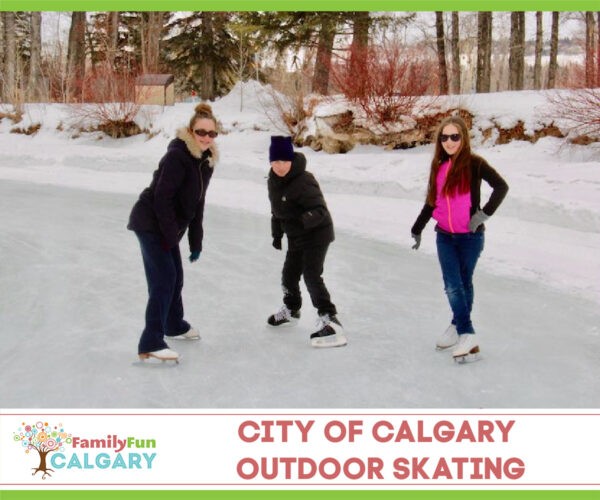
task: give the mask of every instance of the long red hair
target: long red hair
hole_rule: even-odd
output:
[[[471,176],[471,169],[470,167],[472,154],[468,129],[463,119],[458,116],[452,116],[443,120],[440,124],[435,135],[435,150],[431,165],[426,201],[431,206],[435,206],[437,191],[436,181],[440,166],[450,159],[452,163],[442,193],[451,195],[459,193],[465,193],[470,190]],[[446,152],[441,143],[441,136],[443,129],[448,125],[454,125],[457,129],[461,137],[461,143],[459,149],[451,158]]]

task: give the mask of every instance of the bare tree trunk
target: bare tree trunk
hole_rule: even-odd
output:
[[[444,27],[443,12],[441,11],[435,11],[436,19],[436,37],[438,61],[439,87],[439,91],[441,95],[448,95],[448,80],[446,59]]]
[[[369,39],[369,33],[370,21],[369,12],[355,12],[353,18],[353,34],[351,46],[351,58],[350,67],[353,72],[358,68],[363,66],[355,58],[364,56],[364,54],[368,47]]]
[[[585,86],[588,88],[592,88],[596,80],[595,75],[595,66],[594,62],[595,56],[595,45],[594,41],[595,25],[593,12],[585,12],[586,29],[585,56]]]
[[[548,71],[547,88],[554,88],[556,83],[557,63],[558,48],[559,28],[559,12],[555,11],[552,14],[551,41],[549,66]]]
[[[85,64],[86,60],[85,43],[86,19],[86,12],[73,12],[69,35],[67,61],[67,72],[69,81],[68,92],[69,98],[79,100],[83,99],[83,82],[85,75]]]
[[[492,33],[493,29],[493,16],[492,12],[488,12],[487,32],[486,49],[486,77],[484,82],[487,86],[489,93],[491,84],[491,74],[492,70],[491,66],[492,56],[492,49],[493,37]]]
[[[141,13],[140,30],[140,35],[141,57],[141,72],[144,74],[148,73],[147,66],[147,48],[148,44],[147,37],[147,13]]]
[[[8,102],[14,102],[16,95],[17,55],[16,57],[15,16],[15,12],[2,12],[4,35],[4,57],[3,80],[3,101]]]
[[[214,100],[216,94],[215,89],[214,75],[215,75],[212,58],[206,57],[200,66],[201,70],[201,80],[200,97],[204,100]],[[204,47],[214,47],[214,36],[213,17],[215,13],[206,11],[201,14],[202,24],[201,36],[204,38]]]
[[[461,75],[460,62],[459,39],[459,15],[458,11],[452,11],[452,32],[451,39],[452,69],[451,74],[452,92],[456,94],[461,94]]]
[[[335,24],[329,16],[323,16],[319,36],[317,51],[315,68],[312,85],[312,91],[322,95],[328,95],[329,80],[331,60],[333,51],[333,45],[335,33]]]
[[[596,52],[596,86],[600,88],[600,12],[597,12],[597,34],[596,43],[597,47]]]
[[[0,11],[0,101],[2,100],[3,92],[4,81],[5,71],[5,60],[6,56],[5,39],[4,19],[5,13]]]
[[[533,80],[533,86],[535,90],[539,90],[541,87],[541,65],[543,46],[543,12],[537,10],[536,15],[536,30],[535,53],[534,71]]]
[[[522,90],[524,77],[524,59],[525,37],[525,12],[511,12],[511,28],[509,58],[509,90]]]
[[[164,17],[162,12],[147,12],[142,15],[142,71],[145,73],[154,73],[158,72],[159,66],[160,42],[161,31],[163,27],[162,23]]]
[[[41,68],[40,64],[41,58],[41,11],[31,12],[30,22],[31,32],[30,63],[28,85],[28,100],[36,101],[40,98],[41,92]]]
[[[596,12],[596,87],[600,87],[600,12]]]
[[[150,34],[149,38],[151,50],[149,58],[152,64],[153,71],[160,72],[160,52],[162,33],[165,16],[164,12],[152,12],[151,15]]]
[[[112,69],[116,68],[115,67],[115,63],[118,49],[119,23],[119,12],[115,11],[108,12],[107,27],[107,32],[108,36],[107,45],[107,59]]]
[[[477,61],[476,93],[485,93],[490,92],[491,74],[491,56],[492,34],[492,12],[478,12],[478,38]]]
[[[237,80],[241,83],[243,82],[244,72],[246,64],[248,50],[244,48],[244,33],[242,29],[238,34],[239,40],[238,44],[239,52],[238,56],[239,60],[237,75]],[[240,85],[240,107],[239,111],[242,112],[243,111],[244,97],[244,89],[243,85]]]

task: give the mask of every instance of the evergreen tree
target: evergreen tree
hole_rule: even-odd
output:
[[[174,18],[168,25],[169,35],[163,45],[163,56],[166,65],[175,76],[178,88],[183,91],[199,90],[203,99],[213,99],[226,93],[232,86],[235,81],[236,67],[236,54],[239,49],[235,39],[228,27],[228,23],[235,13],[225,12],[195,12],[186,16]]]
[[[247,22],[257,27],[259,34],[256,44],[259,50],[271,49],[278,57],[289,51],[303,59],[303,67],[307,68],[307,58],[313,66],[312,81],[312,92],[327,94],[329,90],[330,68],[335,64],[334,53],[339,50],[350,50],[350,68],[359,66],[357,58],[364,55],[372,37],[372,31],[382,31],[402,25],[414,18],[414,14],[408,13],[404,16],[364,12],[249,12],[240,14]],[[344,40],[336,48],[336,39]]]
[[[119,12],[98,12],[90,15],[90,25],[88,37],[88,47],[91,63],[94,68],[99,62],[107,61],[113,69],[121,70],[127,65],[122,63],[127,60],[127,53],[129,32],[122,21],[123,14]]]
[[[30,74],[33,37],[32,32],[32,16],[30,12],[2,12],[3,42],[3,73],[0,77],[2,84],[4,99],[14,103],[18,100],[24,100],[25,94],[22,92],[27,92],[32,75]],[[35,46],[33,50],[37,51],[37,42],[39,38],[37,33],[35,39]],[[35,57],[40,54],[38,51]],[[39,71],[39,62],[37,67]]]
[[[352,12],[252,12],[242,14],[247,21],[258,27],[260,35],[258,45],[267,46],[279,56],[291,51],[296,55],[302,51],[305,58],[310,54],[315,54],[313,63],[312,92],[328,94],[329,77],[334,49],[334,41],[343,26],[350,30],[351,22],[355,20],[363,29],[357,28],[356,32],[362,37],[368,28],[368,20],[365,23],[365,16]]]

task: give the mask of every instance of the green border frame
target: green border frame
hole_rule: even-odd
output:
[[[0,10],[9,11],[78,11],[90,10],[107,11],[150,11],[154,10],[185,11],[203,10],[224,11],[256,11],[260,10],[271,11],[349,11],[353,10],[386,11],[426,11],[445,10],[474,11],[482,10],[495,11],[598,11],[598,0],[572,0],[568,2],[562,0],[490,0],[486,2],[481,0],[369,0],[219,0],[48,0],[0,0]]]
[[[368,0],[154,0],[0,0],[0,11],[74,11],[78,10],[117,11],[133,10],[138,11],[189,11],[197,10],[228,11],[339,11],[343,10],[372,11],[426,11],[445,10],[468,11],[599,11],[598,0],[490,0],[486,2],[478,0]],[[404,500],[497,500],[509,498],[513,500],[555,500],[568,498],[576,500],[600,500],[600,490],[479,490],[475,489],[461,490],[414,490],[401,488],[397,490],[241,490],[200,490],[196,491],[180,490],[167,492],[162,490],[56,490],[49,483],[34,490],[0,490],[0,500],[77,500],[82,499],[103,500],[108,496],[113,500],[165,500],[165,494],[180,500],[192,500],[200,497],[205,500],[300,500],[310,495],[311,500],[352,500],[375,497],[379,500],[392,500],[400,497]]]
[[[103,500],[108,496],[113,500],[165,500],[165,495],[173,496],[178,500],[195,500],[199,498],[203,500],[278,500],[282,498],[289,500],[302,500],[309,496],[313,500],[355,500],[375,497],[379,500],[395,500],[399,498],[404,500],[502,500],[506,499],[515,500],[525,499],[530,500],[563,500],[567,498],[577,500],[598,500],[600,493],[596,491],[585,490],[569,491],[512,490],[441,490],[437,491],[423,490],[386,490],[382,491],[372,490],[249,490],[155,491],[107,490],[45,491],[8,491],[0,492],[0,500],[29,500],[33,499],[54,500],[78,500],[82,499]]]

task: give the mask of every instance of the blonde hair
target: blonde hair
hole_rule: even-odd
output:
[[[218,123],[216,118],[213,113],[211,106],[205,103],[199,103],[195,108],[195,113],[191,118],[189,124],[189,130],[192,131],[194,126],[195,122],[200,119],[208,119],[212,120],[214,124],[216,130],[218,127]]]

